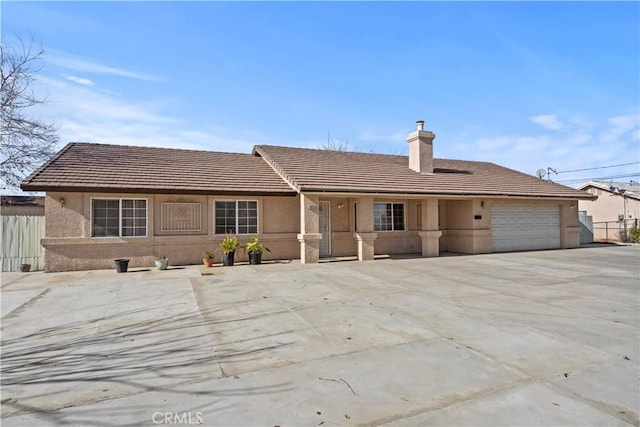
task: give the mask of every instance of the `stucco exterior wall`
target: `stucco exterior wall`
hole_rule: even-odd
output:
[[[396,232],[387,231],[389,232],[378,232],[378,236],[375,242],[375,254],[419,254],[421,250],[421,240],[416,231]]]
[[[263,259],[294,259],[299,257],[299,246],[295,234],[299,226],[296,198],[278,197],[210,196],[131,194],[92,193],[48,193],[45,201],[46,223],[45,237],[42,242],[45,249],[45,271],[60,271],[113,268],[113,260],[117,258],[128,258],[130,268],[151,267],[156,257],[167,256],[171,265],[200,264],[203,251],[216,251],[214,262],[220,262],[221,256],[219,245],[225,235],[214,235],[214,200],[256,200],[258,204],[258,238],[272,251],[264,253]],[[91,202],[92,198],[131,198],[147,200],[147,237],[91,237]],[[184,203],[201,203],[201,231],[161,231],[161,203]],[[237,261],[247,261],[247,256],[240,248],[236,254]],[[237,235],[241,243],[248,242],[255,235]]]
[[[490,200],[477,198],[464,200],[440,200],[440,224],[443,235],[440,240],[440,247],[441,251],[470,254],[491,253],[491,233]]]
[[[85,210],[83,193],[47,193],[45,200],[45,214],[46,218],[45,231],[46,238],[74,238],[83,237],[85,228],[88,223],[84,218]]]
[[[214,225],[215,215],[214,204],[216,200],[256,200],[258,208],[258,237],[271,251],[264,254],[262,259],[298,259],[301,255],[301,209],[306,207],[299,197],[273,197],[219,196],[89,193],[48,193],[46,197],[46,230],[43,242],[45,249],[45,271],[58,271],[113,268],[113,258],[129,258],[131,268],[151,267],[156,257],[167,256],[171,265],[200,264],[203,251],[216,251],[214,262],[219,263],[221,259],[219,245],[225,235],[216,235]],[[373,250],[375,254],[423,254],[425,233],[442,231],[442,237],[429,237],[436,250],[454,252],[474,254],[491,252],[491,204],[504,203],[506,199],[432,199],[377,197],[365,199],[353,197],[324,197],[314,196],[316,201],[329,201],[331,209],[331,256],[358,256],[355,202],[359,200],[371,208],[371,202],[405,203],[405,231],[376,231]],[[93,198],[131,198],[147,200],[147,235],[143,237],[114,238],[91,237],[91,207]],[[195,203],[200,205],[201,225],[200,230],[184,231],[162,230],[162,203]],[[509,203],[536,204],[555,204],[560,206],[561,238],[563,249],[580,246],[577,201],[509,199]],[[237,261],[247,261],[247,255],[239,249],[236,254]],[[238,235],[241,243],[248,242],[254,235]],[[428,204],[432,207],[427,215],[421,211]],[[364,232],[373,231],[369,224]],[[367,215],[358,215],[365,221]]]
[[[440,240],[440,247],[441,251],[470,254],[492,253],[491,230],[491,206],[495,203],[505,203],[506,199],[477,198],[468,200],[440,200],[440,226],[443,234]],[[580,232],[577,205],[577,201],[542,200],[536,199],[508,199],[508,204],[539,205],[559,205],[560,209],[561,244],[563,248],[570,248],[579,247]]]
[[[263,232],[267,234],[274,233],[299,233],[300,229],[299,202],[299,196],[295,197],[266,197],[262,198],[263,202],[260,218]]]
[[[612,193],[601,189],[592,188],[589,192],[598,196],[598,199],[594,201],[584,200],[579,200],[579,210],[587,211],[587,214],[593,217],[593,222],[618,221],[618,215],[625,214],[625,218],[630,219],[640,218],[640,200],[626,197],[626,213],[625,210],[625,201],[621,195]]]
[[[593,222],[593,231],[595,240],[612,240],[619,241],[624,227],[623,223],[619,221],[619,215],[624,215],[627,220],[640,219],[640,201],[626,196],[626,203],[621,195],[597,188],[591,187],[587,190],[593,194],[597,195],[598,199],[594,201],[588,201],[580,200],[578,204],[581,211],[587,211],[588,215],[592,216]],[[627,221],[627,227],[631,227],[632,221]]]
[[[375,254],[417,254],[421,252],[421,240],[418,234],[418,206],[422,201],[415,199],[387,198],[374,198],[374,203],[404,203],[404,215],[405,231],[376,231],[377,237],[375,240]]]

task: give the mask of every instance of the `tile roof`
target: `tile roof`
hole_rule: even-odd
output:
[[[34,191],[152,192],[156,193],[284,195],[293,195],[298,191],[400,194],[541,197],[580,199],[594,199],[589,193],[543,180],[493,163],[443,159],[434,159],[434,174],[421,174],[408,169],[408,156],[402,156],[258,145],[254,147],[253,154],[246,154],[86,143],[70,143],[21,183],[22,190]]]
[[[404,194],[464,195],[538,197],[581,199],[593,199],[592,194],[551,182],[491,163],[471,161],[440,159],[434,159],[434,174],[420,174],[408,168],[408,156],[387,155],[297,148],[277,146],[258,145],[254,147],[254,154],[261,156],[298,191],[387,193]]]
[[[247,154],[160,148],[81,143],[70,143],[51,159],[23,181],[20,188],[30,191],[83,191],[212,194],[262,194],[295,195],[295,191],[260,158]]]

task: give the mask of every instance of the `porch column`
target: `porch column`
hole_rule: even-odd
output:
[[[319,232],[319,197],[300,193],[300,232],[297,236],[300,243],[300,259],[302,264],[313,263],[318,263],[319,259],[319,247],[322,236]]]
[[[356,220],[357,228],[354,234],[355,239],[357,240],[358,256],[358,261],[373,260],[375,251],[374,242],[377,236],[373,229],[373,197],[361,197],[356,200],[357,204]]]
[[[443,233],[438,228],[438,199],[423,199],[421,203],[421,229],[418,233],[422,242],[422,257],[435,257],[439,256],[439,239]]]

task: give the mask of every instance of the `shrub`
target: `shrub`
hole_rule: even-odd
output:
[[[231,235],[226,235],[224,239],[221,244],[221,248],[225,253],[234,252],[236,252],[235,251],[239,245],[239,241],[238,240],[235,236]]]
[[[636,222],[630,229],[630,237],[632,242],[636,243],[640,243],[640,227]]]

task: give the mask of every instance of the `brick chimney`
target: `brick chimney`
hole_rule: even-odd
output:
[[[424,121],[417,121],[417,130],[406,137],[409,144],[409,168],[417,172],[425,174],[433,174],[433,141],[435,138],[435,134],[430,131],[424,131]]]

